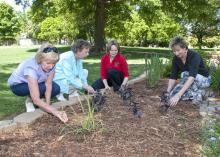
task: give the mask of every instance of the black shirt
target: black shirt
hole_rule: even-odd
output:
[[[187,71],[189,72],[189,76],[191,76],[195,78],[197,74],[200,74],[206,77],[210,76],[209,75],[209,73],[207,69],[205,68],[204,63],[200,55],[196,52],[192,50],[188,50],[187,55],[186,61],[184,65],[182,61],[182,60],[176,56],[173,57],[172,64],[172,69],[170,77],[170,79],[177,79],[178,77],[178,72],[180,71],[182,72]]]

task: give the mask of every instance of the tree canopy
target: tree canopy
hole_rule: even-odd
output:
[[[92,0],[88,1],[80,0],[49,0],[34,0],[30,10],[27,14],[32,23],[33,37],[39,40],[47,40],[51,42],[59,42],[62,40],[71,41],[78,38],[83,38],[89,40],[94,46],[94,51],[98,52],[103,51],[107,40],[116,39],[124,45],[146,46],[151,44],[161,46],[167,46],[170,39],[176,35],[189,36],[197,39],[197,45],[201,47],[207,40],[207,38],[212,38],[220,33],[217,30],[217,23],[216,10],[218,6],[218,0],[203,0],[199,1],[193,0],[176,1],[170,0]],[[27,0],[14,0],[25,6]]]
[[[20,24],[16,15],[12,7],[9,5],[5,3],[0,3],[0,20],[1,18],[0,25],[0,43],[2,44],[10,42],[15,40],[15,39],[17,35],[20,30]]]

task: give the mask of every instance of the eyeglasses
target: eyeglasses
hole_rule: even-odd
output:
[[[42,52],[44,53],[55,52],[53,53],[58,53],[58,49],[55,47],[47,47],[45,48],[44,48]]]

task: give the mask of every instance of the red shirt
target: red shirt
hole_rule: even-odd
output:
[[[108,53],[104,55],[103,55],[101,59],[100,71],[100,75],[102,80],[104,79],[108,79],[107,77],[107,73],[109,69],[115,69],[123,73],[124,77],[128,77],[129,76],[128,71],[128,65],[126,61],[126,60],[123,55],[119,53],[113,58],[112,62],[110,62],[110,54]]]

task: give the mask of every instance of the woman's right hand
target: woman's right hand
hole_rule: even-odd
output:
[[[66,115],[65,111],[56,111],[52,114],[55,116],[59,118],[62,122],[66,123],[68,120],[67,113]]]
[[[105,85],[105,89],[107,90],[111,90],[111,88],[107,85]]]

